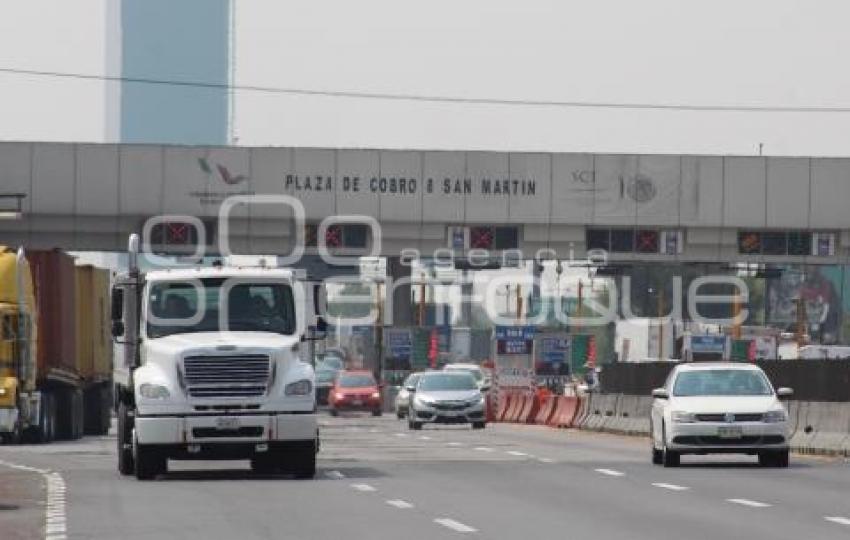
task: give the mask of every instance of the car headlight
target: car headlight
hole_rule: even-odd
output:
[[[371,394],[371,397],[375,399],[379,399],[380,397],[380,393],[376,391]]]
[[[471,398],[473,399],[468,400],[468,404],[471,406],[477,405],[483,402],[485,398],[482,394],[480,394],[475,397]]]
[[[312,390],[312,381],[305,379],[295,382],[291,383],[285,386],[285,395],[290,396],[301,396],[310,394]]]
[[[675,423],[691,423],[695,422],[695,417],[693,413],[686,412],[680,411],[673,411],[671,415],[672,421]]]
[[[433,405],[434,401],[426,398],[420,397],[417,396],[414,401],[419,404],[427,406],[429,406]]]
[[[783,409],[778,409],[766,412],[763,417],[763,421],[766,423],[777,423],[787,421],[788,417],[787,412]]]
[[[335,399],[340,400],[344,399],[345,397],[346,396],[342,393],[337,392],[336,394],[335,392]]]
[[[139,387],[139,393],[143,398],[150,399],[166,399],[170,397],[170,393],[167,387],[163,385],[150,383],[142,383]]]

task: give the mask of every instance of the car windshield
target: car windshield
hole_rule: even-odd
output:
[[[445,371],[456,372],[461,372],[468,373],[473,376],[475,380],[479,382],[483,380],[483,374],[481,370],[476,368],[468,367],[447,367]]]
[[[412,374],[407,377],[403,383],[403,386],[406,387],[411,386],[415,386],[419,380],[420,376],[419,374]]]
[[[320,370],[316,372],[316,381],[320,383],[325,383],[332,382],[336,375],[336,371],[332,370]]]
[[[419,389],[427,391],[473,390],[477,388],[475,380],[467,371],[463,373],[448,373],[423,376],[419,384]]]
[[[673,396],[763,396],[772,394],[772,389],[764,374],[758,371],[734,369],[719,369],[717,370],[708,370],[686,371],[679,374],[674,382]]]
[[[253,283],[241,281],[233,283],[224,278],[207,278],[202,280],[155,282],[151,285],[148,300],[149,311],[147,329],[147,334],[151,339],[176,334],[200,332],[239,331],[271,332],[290,335],[295,332],[296,317],[292,289],[288,283]]]
[[[339,370],[343,368],[343,360],[336,356],[324,355],[320,357],[318,364],[319,369],[330,369]]]
[[[339,378],[338,386],[345,388],[364,387],[375,386],[376,384],[375,380],[371,375],[365,374],[352,374],[350,375],[344,375]]]

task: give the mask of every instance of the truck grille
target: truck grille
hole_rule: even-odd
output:
[[[184,377],[189,396],[197,398],[232,398],[261,396],[267,392],[270,374],[270,361],[268,355],[249,354],[247,355],[213,356],[190,356],[184,358]]]

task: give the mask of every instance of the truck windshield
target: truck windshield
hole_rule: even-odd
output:
[[[253,283],[242,281],[230,284],[226,278],[208,278],[194,281],[155,282],[150,288],[147,333],[150,338],[155,338],[184,333],[226,331],[252,331],[294,334],[296,318],[292,289],[288,283]]]

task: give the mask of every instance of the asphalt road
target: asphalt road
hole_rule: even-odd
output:
[[[424,540],[466,537],[501,539],[547,538],[640,539],[683,538],[687,539],[746,538],[750,540],[850,538],[850,469],[845,461],[794,457],[788,470],[758,468],[751,457],[684,457],[681,469],[666,469],[650,464],[647,440],[527,426],[493,425],[476,433],[464,427],[429,427],[416,433],[392,417],[352,416],[322,419],[323,444],[317,477],[313,482],[251,474],[247,462],[170,462],[170,473],[151,483],[119,476],[115,469],[114,438],[108,437],[42,446],[0,447],[0,538],[137,539],[363,539]]]

